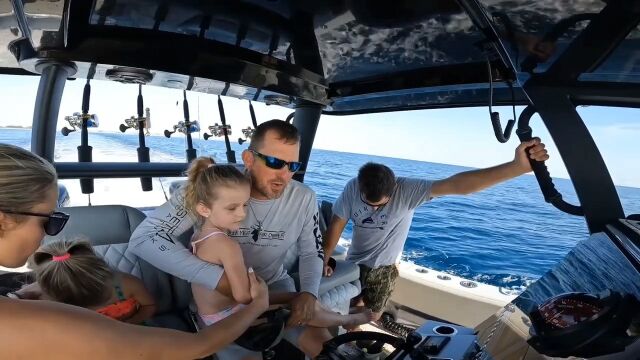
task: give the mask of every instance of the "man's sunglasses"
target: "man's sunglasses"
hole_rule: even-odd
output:
[[[384,206],[387,205],[391,198],[391,195],[389,195],[389,198],[384,203],[378,204],[373,204],[367,201],[361,192],[360,197],[361,201],[367,205],[373,208],[379,208]]]
[[[298,171],[303,163],[299,162],[288,162],[272,156],[268,156],[260,153],[254,150],[250,150],[253,154],[262,159],[267,167],[278,170],[283,168],[284,166],[288,166],[289,171],[294,172]]]
[[[70,215],[62,212],[54,212],[50,214],[45,214],[29,212],[2,211],[2,212],[11,214],[20,215],[31,216],[44,217],[49,219],[43,224],[46,235],[54,236],[61,232],[69,219]]]

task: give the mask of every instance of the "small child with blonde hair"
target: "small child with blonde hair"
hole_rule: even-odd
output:
[[[152,296],[147,290],[141,280],[131,275],[112,270],[104,260],[96,255],[90,243],[83,241],[74,241],[65,240],[47,243],[41,246],[34,254],[32,260],[35,266],[35,274],[36,282],[24,287],[16,293],[33,291],[41,293],[40,299],[59,302],[94,310],[108,317],[129,323],[140,324],[152,317],[155,312],[155,302]]]

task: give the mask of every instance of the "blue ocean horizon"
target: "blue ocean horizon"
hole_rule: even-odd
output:
[[[589,235],[584,219],[563,213],[545,202],[534,176],[524,175],[475,194],[437,198],[417,208],[404,249],[403,259],[427,267],[519,292],[552,268],[574,247]],[[316,191],[318,200],[335,201],[348,180],[356,176],[360,166],[369,161],[382,163],[390,167],[399,176],[438,180],[472,168],[404,159],[313,149],[304,182]],[[89,138],[93,147],[94,161],[137,161],[136,149],[138,145],[137,134],[92,132]],[[151,161],[185,162],[185,136],[176,136],[169,139],[162,136],[148,136],[146,141],[151,150]],[[75,161],[80,134],[73,133],[67,137],[56,135],[55,161]],[[616,186],[626,214],[640,213],[640,188]],[[193,141],[199,155],[211,155],[221,162],[226,162],[224,142],[199,139]],[[30,129],[0,129],[0,142],[14,144],[28,149],[30,145]],[[568,202],[578,203],[571,180],[554,178],[555,186]],[[241,162],[240,153],[247,146],[232,142],[237,160]],[[350,223],[343,234],[344,239],[351,239],[352,228]]]

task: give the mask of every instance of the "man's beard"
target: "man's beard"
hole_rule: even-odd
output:
[[[269,183],[262,183],[255,177],[253,173],[250,173],[252,184],[252,190],[254,190],[263,196],[269,199],[277,199],[281,197],[284,192],[284,190],[288,184],[284,181],[280,181],[284,184],[281,191],[275,192],[270,189]]]

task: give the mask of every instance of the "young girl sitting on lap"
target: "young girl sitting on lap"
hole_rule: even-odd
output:
[[[223,266],[231,287],[233,299],[218,292],[193,283],[192,290],[199,315],[204,324],[211,325],[236,312],[251,300],[249,289],[249,281],[241,247],[237,242],[228,236],[228,232],[238,230],[246,215],[246,208],[250,195],[250,180],[232,165],[213,165],[213,159],[202,157],[193,161],[188,173],[188,181],[185,195],[187,207],[200,217],[200,229],[193,235],[192,252],[201,259],[210,263]],[[309,325],[319,327],[345,326],[350,327],[369,322],[372,318],[372,313],[368,311],[356,314],[343,315],[329,311],[316,302],[315,314]],[[270,294],[270,304],[286,304],[295,297],[297,293]]]

